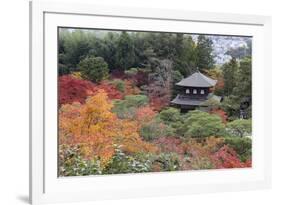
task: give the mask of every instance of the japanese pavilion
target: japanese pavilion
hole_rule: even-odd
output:
[[[171,101],[171,104],[175,106],[180,107],[182,112],[188,112],[189,110],[193,110],[198,107],[204,108],[208,108],[208,106],[203,103],[210,99],[216,100],[220,102],[222,98],[219,96],[214,95],[212,92],[212,88],[216,85],[217,81],[212,79],[197,71],[191,75],[186,78],[183,79],[175,85],[178,87],[179,92],[176,97],[176,98]]]

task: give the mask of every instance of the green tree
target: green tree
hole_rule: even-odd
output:
[[[81,60],[79,64],[79,68],[81,69],[81,73],[84,78],[90,80],[94,82],[99,82],[102,80],[106,79],[108,76],[108,72],[109,72],[107,63],[104,61],[102,57],[93,57],[89,56],[91,57],[86,57],[85,59]]]
[[[252,62],[250,57],[246,57],[241,60],[239,68],[237,75],[237,84],[233,91],[234,93],[234,95],[236,95],[242,98],[243,97],[250,97],[252,93]]]
[[[116,68],[117,64],[117,55],[116,57],[117,49],[117,43],[119,36],[119,34],[114,32],[108,32],[104,37],[93,42],[92,42],[91,46],[91,50],[89,51],[89,55],[98,56],[103,57],[104,59],[107,63],[110,70],[112,70]]]
[[[238,118],[239,118],[240,114],[240,98],[237,96],[232,95],[224,97],[224,98],[221,104],[224,111],[227,112],[228,120],[234,120]]]
[[[224,81],[224,94],[228,96],[232,94],[233,92],[234,87],[237,85],[237,77],[238,68],[238,64],[235,58],[233,58],[227,63],[226,63],[222,66]]]
[[[117,64],[121,69],[125,70],[133,66],[133,65],[135,61],[135,57],[134,46],[132,40],[130,36],[127,32],[123,31],[121,34],[117,43],[117,54],[116,52],[117,60]]]
[[[192,137],[199,138],[213,136],[220,136],[224,135],[225,128],[220,117],[216,115],[209,114],[209,113],[197,110],[193,111],[190,111],[187,118],[184,122],[183,126],[182,127],[182,133],[183,131],[185,137]]]
[[[211,39],[207,37],[205,36],[207,35],[199,35],[197,41],[197,45],[196,49],[197,55],[197,67],[201,70],[205,69],[209,69],[213,68],[214,64],[214,61],[212,53],[213,51],[212,44],[213,44]]]
[[[177,122],[181,120],[181,115],[179,109],[171,107],[170,107],[166,109],[161,111],[158,116],[159,116],[160,120],[164,122],[166,125],[170,125],[172,123]]]
[[[225,110],[230,118],[230,119],[234,119],[239,117],[240,115],[241,103],[247,103],[248,107],[246,110],[247,119],[251,117],[251,98],[252,88],[251,90],[252,83],[251,76],[252,78],[251,65],[251,57],[246,57],[241,60],[239,66],[235,59],[232,59],[230,62],[223,65],[224,83],[225,81],[224,93],[225,97],[222,105]]]
[[[227,131],[230,135],[236,137],[234,136],[243,137],[249,135],[251,135],[252,126],[251,119],[246,120],[242,119],[238,119],[231,122],[227,123]]]
[[[176,50],[175,51],[175,55],[173,59],[174,63],[174,70],[179,72],[185,77],[191,74],[195,71],[196,67],[196,45],[191,36],[187,36],[182,34],[177,34],[176,37],[175,46]]]
[[[77,70],[77,66],[80,61],[87,56],[89,51],[90,51],[91,47],[89,32],[87,32],[83,30],[78,29],[72,32],[69,32],[71,31],[65,29],[61,29],[60,31],[59,40],[59,62],[64,65],[68,67],[69,71],[75,71]],[[92,36],[91,36],[92,40],[96,38]]]

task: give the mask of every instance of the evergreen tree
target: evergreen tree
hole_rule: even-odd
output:
[[[224,79],[224,95],[228,96],[232,94],[233,90],[236,85],[236,77],[238,70],[238,64],[235,58],[232,58],[229,62],[224,64],[222,67]]]
[[[116,53],[117,60],[117,64],[121,69],[125,70],[133,66],[135,60],[135,56],[134,47],[132,40],[127,32],[123,31],[122,32],[117,43],[117,55]]]
[[[196,47],[194,42],[191,36],[184,36],[181,34],[177,34],[176,41],[176,53],[174,59],[174,69],[178,71],[185,77],[191,74],[195,71],[196,67]]]
[[[99,82],[102,80],[106,79],[108,76],[108,66],[107,64],[102,57],[86,57],[85,59],[81,60],[79,64],[79,68],[81,69],[81,73],[84,78],[90,80],[94,82]]]
[[[213,68],[214,64],[214,61],[212,53],[213,50],[212,45],[212,40],[204,35],[199,35],[197,41],[197,67],[201,70],[205,69],[209,69]]]
[[[250,97],[252,93],[252,74],[251,63],[252,65],[251,59],[250,57],[246,57],[241,60],[239,68],[237,75],[237,84],[235,88],[233,89],[234,95],[241,97],[239,98],[246,97]]]

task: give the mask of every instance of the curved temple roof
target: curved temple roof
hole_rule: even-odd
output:
[[[178,94],[175,99],[174,98],[171,102],[172,104],[183,105],[201,106],[207,106],[203,104],[209,99],[216,100],[214,101],[221,102],[222,97],[212,94],[210,94],[206,97],[208,98],[194,98],[186,96],[184,96],[184,97]]]
[[[214,80],[204,75],[198,71],[194,73],[188,77],[181,80],[181,81],[177,83],[175,84],[179,86],[192,87],[214,87],[217,82],[217,80]]]

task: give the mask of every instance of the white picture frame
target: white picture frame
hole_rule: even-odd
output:
[[[271,41],[271,18],[263,16],[212,13],[204,12],[194,12],[179,10],[146,9],[99,6],[89,4],[34,1],[30,3],[30,134],[30,203],[39,204],[54,202],[67,202],[134,197],[157,196],[228,191],[235,191],[266,188],[271,187]],[[56,79],[57,67],[57,27],[69,27],[97,28],[157,31],[183,32],[234,35],[244,35],[253,37],[253,151],[253,167],[249,169],[241,169],[179,172],[121,175],[57,178],[57,95],[57,83]]]

